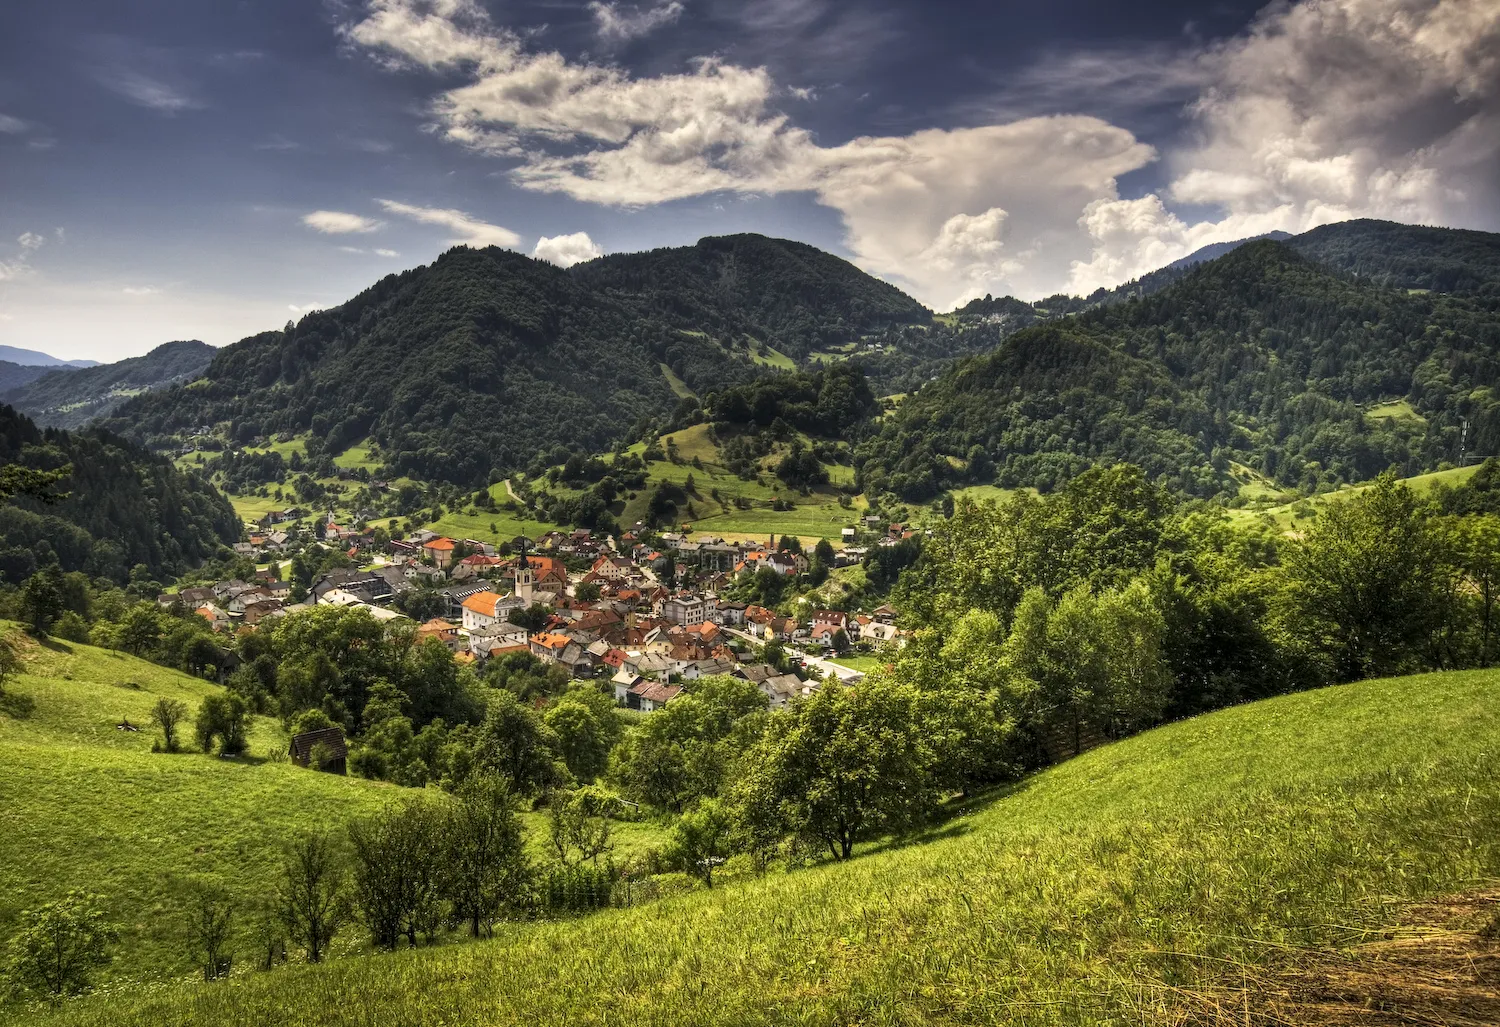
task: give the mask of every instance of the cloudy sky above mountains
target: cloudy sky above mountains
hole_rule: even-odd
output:
[[[181,337],[223,344],[345,299],[384,274],[427,262],[452,243],[505,246],[566,266],[604,253],[689,243],[704,235],[750,230],[803,240],[841,254],[941,310],[985,292],[1028,297],[1114,285],[1213,242],[1362,216],[1500,230],[1500,5],[1491,0],[1326,0],[1287,4],[1057,0],[1050,4],[801,0],[253,0],[56,0],[0,8],[0,342],[75,357],[114,360]]]

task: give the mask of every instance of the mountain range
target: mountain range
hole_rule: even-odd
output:
[[[151,389],[196,378],[208,365],[216,349],[197,340],[166,343],[141,356],[129,358],[114,363],[58,368],[37,368],[40,375],[18,385],[7,385],[0,379],[0,402],[8,403],[27,414],[38,424],[45,427],[78,427],[93,419],[110,413],[129,397]]]
[[[856,359],[879,393],[912,393],[896,415],[853,428],[863,487],[918,499],[972,480],[1048,488],[1097,459],[1132,459],[1188,494],[1211,495],[1231,489],[1231,464],[1246,466],[1288,484],[1318,488],[1367,477],[1392,463],[1414,471],[1500,449],[1500,418],[1484,391],[1497,384],[1500,235],[1357,221],[1209,249],[1113,291],[1034,302],[988,297],[941,316],[838,258],[805,245],[750,235],[703,239],[695,246],[613,255],[564,269],[501,249],[454,248],[430,265],[385,278],[346,303],[216,351],[199,379],[121,399],[100,423],[155,448],[181,447],[196,432],[239,446],[280,434],[306,437],[309,455],[335,454],[368,437],[378,444],[388,474],[469,485],[494,480],[547,451],[599,451],[692,419],[701,399],[770,374],[832,360]],[[1409,402],[1411,417],[1372,424],[1361,410],[1382,400]],[[73,400],[33,388],[28,408],[57,416]]]

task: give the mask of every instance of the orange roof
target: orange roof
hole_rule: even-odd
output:
[[[429,541],[424,544],[424,548],[443,551],[454,549],[455,543],[451,538],[441,537]]]
[[[220,613],[212,606],[205,605],[197,609],[196,613],[201,616],[210,621],[216,620]]]
[[[528,645],[511,645],[494,647],[490,649],[489,654],[491,658],[503,656],[513,653],[523,652],[527,653],[531,652]]]
[[[546,632],[531,636],[530,641],[550,650],[564,648],[571,640],[565,635]]]
[[[456,625],[441,618],[433,618],[421,625],[417,630],[417,634],[437,634],[448,633],[456,631]]]
[[[502,597],[493,591],[481,591],[466,598],[462,604],[463,608],[481,616],[492,617],[498,616],[496,606]]]

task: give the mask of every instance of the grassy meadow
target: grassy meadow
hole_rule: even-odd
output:
[[[1410,901],[1476,887],[1500,874],[1500,790],[1491,765],[1500,737],[1499,674],[1487,670],[1371,681],[1250,704],[1170,725],[1086,754],[1001,792],[977,798],[963,815],[916,843],[869,850],[851,863],[777,874],[568,922],[509,926],[494,941],[351,958],[145,992],[86,997],[34,1022],[77,1025],[274,1024],[338,1025],[693,1024],[1160,1024],[1243,1022],[1257,988],[1301,955],[1361,942],[1392,925]]]
[[[105,980],[135,980],[175,975],[189,970],[180,936],[180,897],[185,880],[195,874],[216,878],[247,901],[266,892],[275,878],[283,842],[301,829],[338,825],[404,794],[391,785],[316,773],[263,758],[287,742],[278,722],[255,717],[247,759],[224,760],[194,752],[152,754],[151,707],[160,696],[183,700],[193,711],[215,685],[109,650],[54,640],[44,646],[26,641],[26,670],[8,683],[0,703],[0,881],[0,934],[26,909],[78,887],[100,893],[122,937]],[[182,727],[185,748],[193,749],[191,717]],[[116,728],[123,720],[141,728],[137,733]]]

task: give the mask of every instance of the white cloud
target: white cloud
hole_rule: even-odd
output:
[[[145,286],[143,287],[126,287],[121,290],[124,295],[136,297],[145,297],[159,295],[161,292],[161,288]]]
[[[27,123],[18,118],[8,115],[0,113],[0,133],[11,134],[24,134],[28,129]]]
[[[605,3],[595,0],[588,5],[588,9],[593,16],[597,35],[606,42],[622,42],[641,37],[675,21],[683,14],[684,6],[677,0],[671,0],[653,7],[625,6],[611,0]]]
[[[1192,94],[1193,142],[1166,155],[1172,185],[1161,195],[1122,199],[1117,180],[1157,159],[1155,149],[1106,119],[1080,115],[1017,117],[996,108],[991,124],[821,145],[774,105],[788,93],[764,69],[699,57],[680,73],[636,77],[616,66],[573,61],[556,52],[533,52],[520,35],[493,24],[475,0],[370,0],[366,18],[343,29],[348,39],[392,65],[423,68],[464,81],[435,95],[430,108],[436,130],[453,143],[515,162],[510,178],[524,188],[607,205],[643,206],[723,191],[745,194],[808,192],[842,216],[849,248],[861,266],[904,284],[923,300],[941,308],[983,291],[1038,296],[1065,287],[1086,290],[1136,275],[1211,242],[1359,216],[1454,222],[1500,216],[1500,107],[1500,8],[1490,0],[1336,0],[1270,7],[1238,38],[1194,51],[1153,51],[1129,66],[1084,54],[1063,62],[1061,71],[1148,103]],[[1067,95],[1061,77],[1030,75],[1056,105]],[[759,15],[785,21],[796,5],[778,0]],[[1208,206],[1212,216],[1189,223],[1180,208]],[[1143,73],[1151,61],[1167,63],[1162,76]]]
[[[481,221],[460,210],[422,207],[380,198],[377,202],[388,212],[424,223],[442,226],[452,232],[449,242],[454,245],[463,244],[479,247],[493,245],[503,247],[513,247],[520,243],[520,237],[509,229]]]
[[[138,71],[122,67],[105,68],[98,76],[100,82],[107,88],[134,104],[166,114],[173,115],[189,110],[202,108],[204,104],[181,87]]]
[[[301,220],[305,225],[325,234],[345,234],[373,232],[383,226],[380,221],[351,213],[327,210],[317,210],[304,215]]]
[[[399,252],[391,249],[380,248],[373,251],[376,255],[387,258],[396,258],[400,256]]]
[[[584,232],[576,232],[570,234],[539,238],[532,253],[533,258],[548,261],[564,268],[602,256],[603,250]]]
[[[27,231],[17,238],[17,244],[21,247],[23,251],[33,251],[41,247],[46,242],[45,237],[39,234]]]

